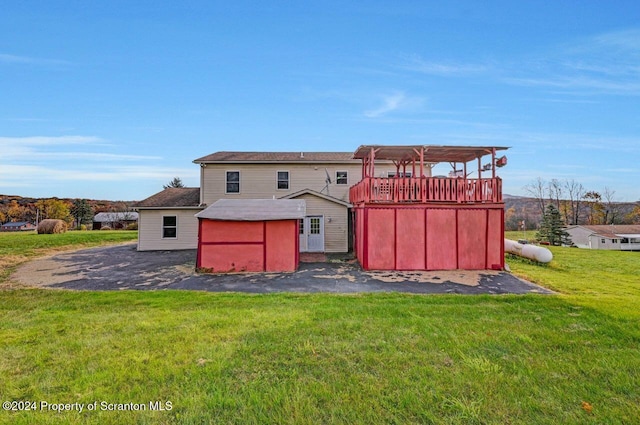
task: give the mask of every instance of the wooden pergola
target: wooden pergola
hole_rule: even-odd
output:
[[[450,163],[455,170],[457,164],[462,164],[465,178],[467,174],[467,163],[477,159],[478,170],[478,178],[481,178],[483,171],[492,170],[492,178],[496,177],[496,167],[506,165],[506,157],[496,158],[497,152],[508,149],[507,147],[466,146],[416,145],[361,145],[354,154],[354,159],[362,159],[362,177],[375,177],[375,160],[382,160],[392,161],[396,166],[399,175],[401,170],[406,174],[407,168],[410,164],[413,176],[425,177],[424,171],[426,167],[431,167],[438,163]],[[491,155],[490,167],[482,166],[482,158],[487,155]]]

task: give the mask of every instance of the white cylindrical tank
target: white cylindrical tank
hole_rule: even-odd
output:
[[[507,239],[504,239],[505,252],[508,252],[517,255],[543,263],[547,263],[551,261],[553,257],[553,255],[549,249],[534,245],[525,244],[521,244],[515,241]]]

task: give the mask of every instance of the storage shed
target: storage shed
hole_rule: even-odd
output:
[[[299,260],[299,221],[306,216],[306,205],[304,200],[282,199],[221,199],[196,215],[199,221],[197,267],[202,270],[221,273],[236,272],[259,272],[266,271],[273,272],[296,271]]]

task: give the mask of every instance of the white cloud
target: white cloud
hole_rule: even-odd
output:
[[[431,75],[446,76],[467,76],[471,74],[476,74],[485,72],[490,69],[490,66],[485,64],[464,64],[452,62],[437,62],[425,60],[416,54],[407,58],[405,63],[400,66],[403,69]]]
[[[364,116],[368,118],[376,118],[384,116],[392,112],[400,110],[407,110],[416,108],[423,104],[423,100],[420,98],[412,98],[407,96],[402,92],[396,92],[389,95],[383,96],[381,105],[374,109],[368,110],[364,112]]]
[[[64,145],[87,144],[101,143],[103,140],[94,136],[33,136],[29,137],[0,137],[0,145],[11,146],[15,145],[22,146],[43,146]]]
[[[67,65],[71,63],[63,60],[53,59],[49,59],[15,55],[9,54],[4,54],[0,53],[0,63],[15,64],[38,65]]]

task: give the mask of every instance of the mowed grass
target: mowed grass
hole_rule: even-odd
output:
[[[632,279],[640,264],[640,253],[609,253],[552,247],[556,259],[546,267],[515,258],[507,259],[514,273],[526,276],[557,291],[560,295],[490,296],[375,294],[360,295],[288,294],[251,295],[174,291],[77,292],[53,290],[6,290],[0,292],[0,395],[1,399],[61,403],[98,403],[95,411],[57,413],[53,411],[0,412],[1,423],[189,423],[302,423],[571,424],[595,423],[620,424],[637,423],[640,416],[640,327],[637,307],[640,296],[640,281]],[[102,409],[101,401],[116,409],[118,403],[147,407],[146,411],[111,411]],[[149,402],[171,402],[171,410],[149,411]]]
[[[34,232],[0,232],[0,284],[4,283],[17,266],[32,258],[60,251],[72,249],[87,248],[101,245],[119,243],[137,240],[137,231],[71,231],[61,234],[38,234]]]

